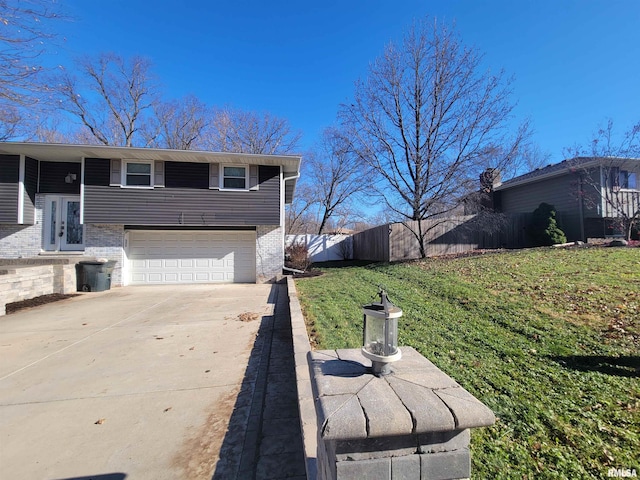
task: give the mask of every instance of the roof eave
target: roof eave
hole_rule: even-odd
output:
[[[576,171],[601,165],[604,160],[625,162],[629,161],[640,162],[640,159],[625,157],[576,157],[564,161],[568,162],[566,167],[531,177],[524,178],[520,180],[516,179],[510,180],[504,183],[499,186],[495,187],[495,191],[499,191],[506,190],[510,188],[540,181],[555,177],[572,173]],[[580,163],[573,165],[569,163],[573,160],[585,160]]]
[[[13,155],[22,154],[44,161],[80,161],[84,158],[113,158],[155,160],[206,163],[241,163],[253,165],[265,165],[282,166],[285,173],[294,174],[298,172],[301,159],[299,155],[273,155],[202,151],[198,150],[180,150],[132,147],[121,147],[98,145],[86,145],[16,142],[0,142],[0,154],[9,154]]]

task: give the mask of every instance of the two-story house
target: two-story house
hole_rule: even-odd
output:
[[[301,161],[299,156],[277,155],[260,155],[86,145],[72,145],[29,143],[0,143],[0,258],[15,258],[47,255],[78,254],[117,261],[112,278],[112,285],[235,282],[269,282],[282,272],[284,257],[284,205],[292,201]]]
[[[494,205],[497,210],[507,213],[531,213],[543,202],[553,205],[557,212],[558,223],[570,241],[626,234],[624,223],[640,215],[640,159],[605,157],[577,157],[527,173],[495,186],[493,190]]]

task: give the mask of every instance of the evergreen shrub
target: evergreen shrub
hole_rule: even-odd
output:
[[[556,244],[567,243],[567,237],[557,224],[556,217],[556,212],[554,206],[543,202],[534,211],[529,231],[535,246],[550,246]]]

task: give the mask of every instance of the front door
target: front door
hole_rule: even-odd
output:
[[[44,225],[45,231],[45,250],[52,251],[82,251],[84,248],[84,229],[80,222],[80,198],[76,196],[47,196],[45,207],[45,213]]]

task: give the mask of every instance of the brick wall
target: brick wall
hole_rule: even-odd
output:
[[[76,291],[76,277],[75,264],[61,264],[57,265],[46,265],[22,267],[5,267],[0,270],[0,315],[4,315],[6,304],[33,298],[54,293],[70,294]]]
[[[125,259],[124,250],[124,225],[85,224],[85,256],[94,257],[98,259],[103,258],[116,261],[111,280],[111,286],[123,286],[123,267]]]
[[[263,283],[275,281],[282,273],[282,269],[284,262],[284,239],[282,226],[258,226],[256,234],[256,279],[257,283]]]
[[[0,257],[5,258],[24,258],[38,255],[42,249],[42,215],[44,203],[44,195],[36,195],[35,225],[26,225],[4,224],[0,225]]]
[[[23,258],[35,256],[39,254],[41,250],[41,225],[26,226],[24,225],[0,225],[0,255],[4,258]]]

